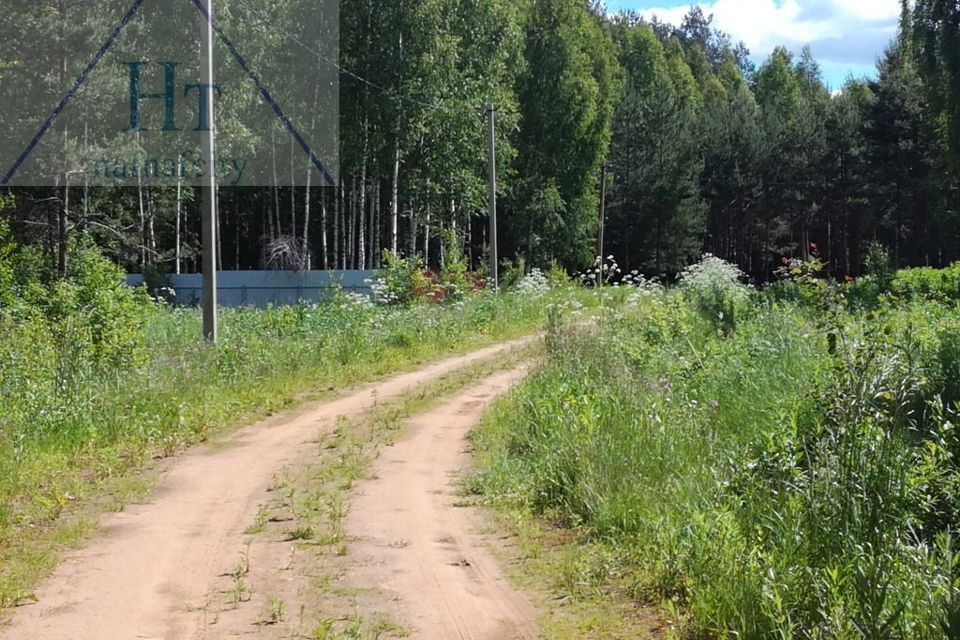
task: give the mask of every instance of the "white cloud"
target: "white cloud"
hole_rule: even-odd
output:
[[[704,12],[715,16],[714,26],[732,35],[735,41],[743,40],[755,56],[763,58],[779,45],[784,45],[796,52],[809,43],[817,59],[827,63],[859,66],[871,64],[895,35],[900,9],[898,0],[716,0],[711,3],[701,3]],[[642,9],[638,12],[648,18],[655,15],[665,22],[679,25],[690,6]]]

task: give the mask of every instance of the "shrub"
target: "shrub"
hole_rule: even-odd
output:
[[[15,284],[14,272],[15,256],[15,247],[9,234],[9,227],[5,221],[0,220],[0,312],[10,307],[13,303],[15,296],[14,288]]]
[[[85,356],[94,367],[120,370],[141,362],[145,354],[143,328],[145,317],[155,309],[144,289],[133,289],[125,285],[125,274],[120,268],[102,256],[96,249],[87,247],[74,252],[69,279],[52,284],[45,312],[56,339],[68,350],[82,350],[86,344],[90,352]]]
[[[500,266],[499,281],[500,287],[504,289],[510,289],[514,287],[523,279],[526,274],[526,263],[525,258],[521,256],[515,262],[505,257],[501,262]]]
[[[746,275],[736,266],[707,253],[701,261],[685,270],[679,277],[680,288],[700,312],[718,328],[729,331],[735,327],[738,314],[743,310],[750,297],[751,289],[742,283]]]
[[[872,243],[868,249],[865,261],[865,275],[872,279],[882,294],[890,291],[896,274],[896,270],[894,266],[893,261],[888,250],[884,245],[877,243]]]
[[[377,304],[392,306],[408,306],[425,300],[431,291],[431,286],[423,271],[423,265],[420,257],[404,258],[385,249],[383,255],[383,268],[376,273],[376,277],[371,284],[374,300]]]
[[[548,278],[538,269],[533,269],[530,273],[517,283],[515,290],[521,295],[536,298],[540,298],[549,292],[550,286]]]
[[[921,298],[919,299],[949,300],[953,301],[960,300],[960,262],[944,269],[922,268],[900,270],[892,279],[890,285],[890,291],[899,298],[908,299]]]
[[[473,290],[473,285],[468,273],[468,266],[462,252],[462,242],[458,233],[452,229],[444,231],[444,237],[446,252],[443,270],[439,274],[437,292],[434,297],[436,301],[456,302],[461,300]]]

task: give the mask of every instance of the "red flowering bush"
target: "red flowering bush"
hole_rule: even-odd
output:
[[[816,244],[811,243],[809,256],[807,259],[782,257],[782,265],[774,274],[781,280],[794,282],[801,285],[817,286],[825,269],[826,265],[821,258]]]

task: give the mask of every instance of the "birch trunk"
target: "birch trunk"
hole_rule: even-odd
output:
[[[357,198],[357,176],[354,175],[352,183],[350,198],[350,211],[349,230],[347,248],[347,261],[349,270],[355,269],[356,245]]]
[[[343,187],[343,183],[341,179],[338,185],[335,189],[334,194],[333,249],[333,261],[336,268],[342,269],[340,241],[341,229],[341,199]]]
[[[147,203],[148,221],[147,230],[148,240],[147,244],[149,253],[149,260],[151,264],[155,263],[157,254],[156,247],[155,221],[156,217],[156,204],[154,191],[147,187]]]
[[[409,257],[414,257],[417,252],[417,232],[416,209],[415,207],[411,207],[409,217],[410,221],[408,243]]]
[[[305,258],[305,267],[308,271],[312,269],[312,257],[309,250],[309,236],[311,217],[311,194],[312,172],[312,166],[308,164],[306,179],[304,199],[304,215],[302,245],[302,251]]]
[[[328,242],[327,229],[327,189],[322,189],[321,206],[321,243],[322,265],[324,270],[329,270]]]
[[[365,136],[363,160],[360,179],[358,210],[357,230],[358,236],[357,241],[358,245],[357,264],[357,268],[362,269],[366,267],[366,255],[365,238],[367,195],[367,157],[366,133]]]
[[[271,130],[271,146],[272,158],[273,180],[274,212],[275,220],[271,222],[271,234],[275,231],[276,235],[271,236],[272,241],[283,234],[280,213],[280,204],[279,185],[276,148],[275,132]]]
[[[381,264],[381,216],[380,199],[381,187],[379,178],[374,178],[374,195],[371,215],[372,219],[371,228],[371,237],[372,249],[371,264],[373,268],[380,268]]]
[[[144,204],[142,177],[138,171],[138,184],[137,188],[138,198],[138,207],[140,231],[140,260],[141,270],[147,266],[146,244],[146,214]]]
[[[400,122],[398,117],[396,130],[395,147],[394,151],[391,202],[391,251],[395,256],[398,251],[399,192],[400,147]]]
[[[430,249],[431,227],[431,210],[428,203],[426,210],[424,236],[424,265],[429,268],[430,258]]]
[[[294,175],[295,168],[294,155],[294,145],[295,143],[291,135],[290,142],[290,206],[291,234],[295,240],[298,233],[298,224],[296,210],[296,190],[295,186],[296,182]]]

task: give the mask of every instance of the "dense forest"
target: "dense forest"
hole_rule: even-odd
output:
[[[377,268],[385,251],[421,255],[428,265],[442,265],[455,243],[477,269],[484,269],[486,248],[487,103],[496,108],[501,255],[535,266],[557,261],[571,271],[588,267],[597,254],[601,169],[607,167],[605,254],[614,254],[622,266],[651,276],[675,274],[706,251],[738,264],[757,281],[770,278],[784,256],[806,257],[815,250],[833,277],[858,276],[870,244],[886,244],[899,266],[942,266],[960,257],[960,8],[954,0],[904,0],[899,35],[879,58],[874,79],[851,79],[837,91],[827,87],[809,49],[797,55],[778,47],[757,67],[749,50],[712,26],[712,18],[694,7],[678,27],[626,13],[609,14],[601,3],[584,0],[342,0],[339,63],[316,54],[316,65],[336,65],[340,72],[340,174],[338,187],[220,188],[218,255],[224,270],[268,267],[271,246],[300,248],[298,268]],[[0,196],[0,213],[20,243],[36,247],[35,255],[51,273],[69,271],[69,250],[78,241],[94,242],[127,270],[185,271],[199,269],[199,199],[190,187],[85,187],[77,180],[65,188],[13,188]],[[70,19],[69,2],[43,0],[34,17],[54,24]]]

